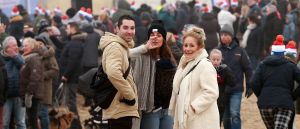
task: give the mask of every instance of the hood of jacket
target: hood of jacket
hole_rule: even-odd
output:
[[[266,65],[276,66],[280,65],[285,64],[290,62],[285,58],[283,57],[285,56],[281,56],[273,55],[272,56],[266,57],[264,61],[262,62]]]
[[[72,40],[76,40],[85,41],[87,37],[87,33],[79,33],[81,32],[70,35],[70,39]]]
[[[105,32],[105,35],[101,37],[100,44],[100,49],[103,51],[105,47],[109,45],[111,43],[115,42],[121,44],[123,47],[128,48],[133,48],[134,46],[134,41],[132,40],[131,42],[127,42],[120,37],[114,34],[107,32]]]
[[[14,23],[12,22],[18,22],[23,20],[23,17],[20,15],[16,15],[18,16],[11,17],[10,22]]]
[[[43,59],[49,58],[55,56],[55,51],[53,47],[49,46],[45,46],[45,47],[40,49],[39,51],[41,52],[38,52],[42,54],[40,55],[42,55]]]
[[[81,30],[84,32],[89,33],[93,33],[94,32],[94,28],[93,27],[91,24],[82,24],[81,26]]]
[[[23,58],[25,61],[26,63],[30,58],[31,60],[31,57],[37,56],[41,56],[42,55],[41,51],[37,50],[33,50],[31,53],[24,55],[23,54]],[[40,57],[39,57],[40,59],[42,58]]]

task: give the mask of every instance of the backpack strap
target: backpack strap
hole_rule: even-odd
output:
[[[123,76],[126,80],[128,75],[129,75],[131,62],[130,59],[131,58],[128,58],[129,64],[129,65],[126,71]]]

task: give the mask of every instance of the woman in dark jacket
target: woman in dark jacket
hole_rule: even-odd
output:
[[[50,122],[48,112],[48,107],[52,105],[52,80],[56,77],[58,76],[59,70],[57,62],[55,58],[55,52],[54,48],[49,45],[50,46],[46,46],[47,42],[42,38],[36,38],[36,40],[39,46],[39,52],[41,53],[42,57],[42,61],[44,69],[43,76],[44,74],[44,88],[43,93],[44,95],[40,102],[39,109],[39,115],[41,126],[44,129],[49,129]]]
[[[263,55],[263,36],[262,38],[263,31],[261,26],[260,25],[260,20],[257,15],[252,15],[254,16],[248,16],[248,20],[249,26],[248,24],[247,29],[245,32],[243,36],[243,39],[240,45],[241,47],[245,48],[246,52],[247,52],[252,64],[252,67],[255,71],[255,69],[260,60],[262,55]]]
[[[168,108],[172,92],[172,82],[174,75],[176,71],[176,61],[166,41],[166,37],[167,33],[162,23],[158,21],[153,21],[150,26],[148,30],[148,34],[149,42],[156,44],[160,47],[150,50],[146,54],[135,56],[135,65],[133,69],[133,75],[137,86],[139,101],[139,109],[141,113],[141,129],[171,129],[173,125],[173,120],[168,114]]]
[[[278,34],[282,34],[284,25],[281,19],[283,19],[282,18],[278,12],[276,6],[272,5],[273,4],[269,4],[266,6],[267,14],[263,27],[263,37],[265,53],[267,55],[271,52],[270,49],[271,46],[273,41]]]
[[[218,34],[220,30],[220,26],[219,26],[217,18],[211,13],[204,13],[202,16],[202,20],[199,25],[200,27],[204,29],[207,39],[205,41],[205,48],[209,53],[214,47],[215,49],[218,45],[219,41]]]
[[[272,55],[266,58],[259,64],[257,69],[251,80],[251,84],[253,92],[254,92],[258,99],[257,103],[263,120],[267,128],[267,129],[282,128],[287,129],[290,122],[293,117],[295,112],[293,99],[292,94],[294,87],[294,80],[300,83],[300,71],[295,64],[290,61],[284,57],[285,48],[283,44],[283,37],[282,40],[276,40],[272,46]]]
[[[23,57],[25,60],[25,65],[21,68],[20,75],[20,90],[21,96],[25,97],[25,105],[27,108],[27,114],[29,118],[29,124],[32,129],[37,129],[38,127],[38,106],[40,102],[39,102],[44,96],[44,75],[43,77],[44,67],[42,61],[42,57],[38,51],[38,46],[35,40],[31,38],[25,38],[23,42],[24,44],[23,48],[24,54],[23,52]]]

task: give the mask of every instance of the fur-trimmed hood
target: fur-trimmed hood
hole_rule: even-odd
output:
[[[85,41],[87,37],[87,35],[89,34],[80,32],[78,33],[77,33],[70,35],[70,40],[76,40]]]
[[[18,22],[23,20],[23,17],[20,15],[16,15],[18,16],[11,17],[10,22],[11,23]]]

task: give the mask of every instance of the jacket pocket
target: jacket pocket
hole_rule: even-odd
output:
[[[187,111],[187,117],[188,121],[193,121],[197,116],[197,115],[192,109],[191,105],[189,105]]]

